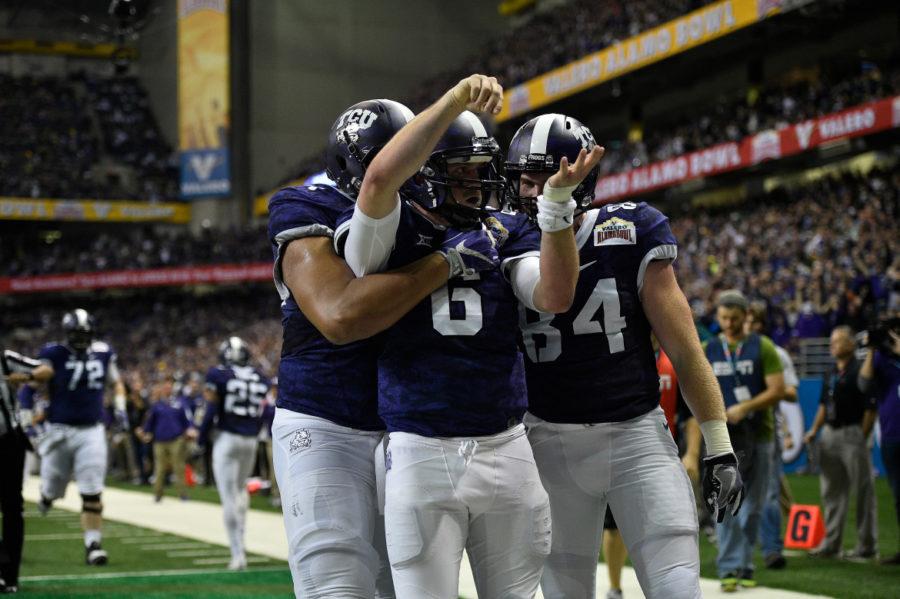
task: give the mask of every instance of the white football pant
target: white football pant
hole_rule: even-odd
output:
[[[245,560],[244,533],[247,510],[249,506],[249,495],[245,484],[252,473],[256,458],[258,441],[256,436],[247,436],[221,431],[213,444],[212,463],[213,472],[223,509],[224,522],[230,545],[232,560]]]
[[[468,552],[479,599],[531,599],[537,591],[543,565],[550,548],[551,534],[549,501],[541,483],[523,426],[519,425],[497,435],[472,438],[430,438],[407,433],[391,433],[388,441],[385,512],[387,545],[398,599],[457,599],[458,579],[463,550]]]
[[[553,521],[553,544],[540,585],[546,599],[592,599],[595,595],[595,580],[606,505],[609,504],[636,571],[642,589],[647,599],[700,599],[698,526],[692,487],[680,460],[662,410],[657,408],[637,418],[623,422],[586,425],[549,423],[527,413],[525,419],[528,435],[544,486],[549,494]]]
[[[277,407],[272,429],[274,467],[282,498],[282,507],[289,550],[289,560],[296,597],[306,599],[350,599],[393,598],[392,586],[385,555],[382,519],[379,515],[376,487],[376,454],[384,455],[381,446],[383,432],[362,431],[338,425],[328,420],[283,409]]]
[[[37,448],[41,456],[41,494],[48,499],[62,498],[73,473],[80,495],[95,495],[103,492],[107,463],[107,443],[103,425],[77,426],[50,423],[48,427],[48,431]]]

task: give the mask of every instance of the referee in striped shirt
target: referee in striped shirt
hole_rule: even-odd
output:
[[[23,504],[22,489],[25,453],[29,445],[18,417],[15,395],[12,386],[32,381],[45,382],[52,376],[52,369],[37,360],[25,357],[13,351],[5,350],[0,356],[0,507],[3,515],[2,536],[0,543],[0,594],[16,593],[18,589],[18,575],[24,537]]]

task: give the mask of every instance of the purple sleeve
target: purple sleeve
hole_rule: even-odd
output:
[[[144,432],[148,433],[152,432],[156,422],[157,414],[157,403],[154,403],[147,415],[147,417],[142,427]]]
[[[502,213],[495,219],[490,217],[486,222],[488,228],[498,241],[500,257],[505,260],[511,258],[539,253],[541,245],[541,234],[539,229],[522,214],[508,215]]]
[[[17,400],[20,406],[24,409],[33,409],[34,405],[34,401],[35,389],[29,385],[22,385],[19,390],[17,396]]]
[[[302,188],[286,188],[275,194],[269,202],[269,210],[268,233],[270,240],[275,246],[280,246],[288,241],[299,238],[311,236],[332,236],[334,231],[334,218],[330,209],[325,205],[312,199],[309,193]]]
[[[637,283],[639,291],[642,287],[646,269],[650,262],[657,260],[674,260],[677,256],[677,242],[670,228],[668,218],[658,210],[642,202],[638,206],[635,213],[636,241],[641,261],[638,267]]]

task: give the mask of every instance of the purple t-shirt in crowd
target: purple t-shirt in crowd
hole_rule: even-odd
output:
[[[814,312],[808,314],[800,313],[794,326],[794,336],[801,338],[809,338],[824,337],[828,335],[828,321],[821,315]]]
[[[142,430],[153,434],[154,441],[165,442],[171,441],[183,435],[190,425],[187,406],[182,397],[174,397],[167,399],[162,399],[154,403],[151,408]]]
[[[886,355],[880,351],[876,351],[873,364],[875,373],[876,395],[878,402],[880,427],[882,440],[894,442],[900,442],[900,358],[892,355]]]

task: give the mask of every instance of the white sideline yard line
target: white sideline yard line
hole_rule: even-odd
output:
[[[234,574],[239,573],[225,569],[181,569],[179,570],[169,570],[107,573],[96,573],[90,575],[90,579],[109,579],[145,577],[182,576],[205,575]],[[87,576],[80,574],[70,575],[45,575],[20,577],[21,581],[39,582],[44,581],[57,581],[84,580]],[[283,572],[285,567],[263,567],[254,568],[254,572]]]
[[[135,544],[152,542],[156,539],[161,539],[166,536],[163,534],[140,534],[136,535],[130,535],[130,537],[122,539],[121,542],[125,544]]]
[[[210,543],[196,543],[186,542],[182,543],[170,542],[169,543],[140,545],[136,546],[143,551],[165,551],[183,549],[210,549]]]
[[[214,557],[230,556],[230,551],[225,548],[212,548],[214,549],[182,551],[170,551],[166,553],[166,556],[171,558],[178,557]]]
[[[196,559],[192,560],[194,565],[205,565],[226,564],[230,562],[230,556],[225,558],[214,558]],[[273,561],[269,558],[265,557],[247,556],[247,563],[260,563]]]
[[[151,494],[108,487],[104,492],[104,517],[112,521],[118,521],[228,548],[220,505],[197,501],[161,504],[153,503]],[[281,514],[250,509],[248,513],[246,529],[246,548],[248,552],[284,561],[288,558],[287,542],[283,527]],[[759,586],[750,591],[755,599],[829,599],[824,595],[814,595]],[[461,567],[459,593],[463,597],[473,598],[477,596],[468,559],[464,556]],[[643,598],[634,570],[626,567],[621,575],[624,594],[629,599]],[[720,591],[718,579],[701,579],[702,596],[709,598],[730,597]],[[54,507],[76,512],[81,510],[79,494],[69,492],[66,497],[54,503]],[[597,597],[604,597],[607,590],[607,574],[605,564],[600,563],[597,572]],[[26,481],[24,495],[27,500],[36,502],[39,498],[38,479],[33,476]],[[149,575],[145,573],[130,573],[131,576]],[[544,599],[540,590],[535,599]],[[210,569],[197,572],[210,573]]]
[[[59,533],[57,534],[34,534],[25,536],[25,541],[32,541],[36,542],[43,541],[70,540],[79,539],[83,539],[83,533]],[[149,535],[140,539],[133,540],[134,535],[128,534],[111,533],[107,530],[104,530],[103,538],[113,538],[122,539],[122,542],[148,542],[144,539],[157,539],[162,537],[162,535]]]

